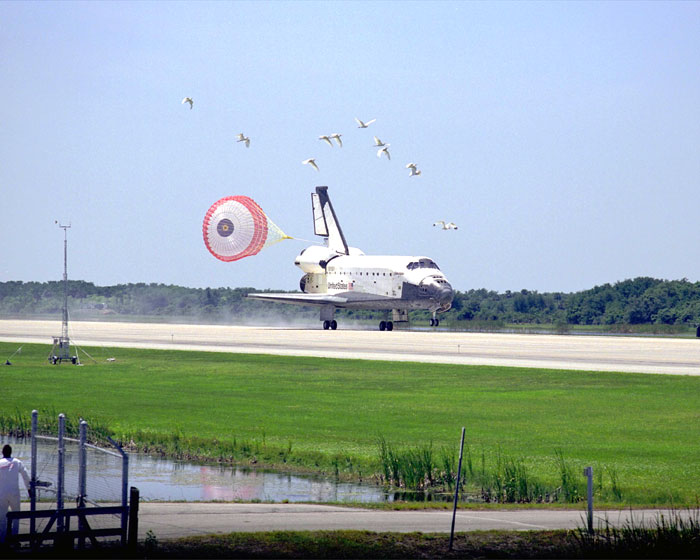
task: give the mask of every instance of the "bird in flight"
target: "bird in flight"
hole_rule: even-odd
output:
[[[434,226],[441,226],[441,229],[446,230],[448,230],[453,229],[457,231],[458,227],[454,222],[450,222],[446,223],[445,221],[441,220],[440,221],[436,221],[433,225]]]
[[[335,139],[340,147],[342,147],[343,146],[341,138],[342,134],[338,133],[334,133],[330,135],[330,139],[331,138]]]
[[[368,128],[369,125],[376,121],[376,118],[368,121],[366,123],[357,118],[355,118],[355,119],[359,126],[357,127],[360,128]]]
[[[383,146],[383,147],[379,149],[377,153],[377,157],[380,158],[385,153],[387,157],[390,161],[391,157],[390,154],[388,150],[388,144],[387,144]]]
[[[417,167],[415,163],[410,163],[406,165],[406,169],[410,169],[410,176],[416,176],[421,174],[421,171],[417,169]]]
[[[386,144],[381,141],[378,137],[374,136],[375,146],[378,147],[388,146],[390,144]]]
[[[247,148],[249,147],[250,143],[250,138],[245,136],[244,135],[243,133],[239,133],[237,136],[237,142],[244,142]]]
[[[325,141],[329,146],[333,147],[333,144],[329,136],[327,135],[321,135],[320,137],[319,135],[319,140]]]
[[[188,97],[186,97],[182,100],[181,104],[189,103],[191,110],[193,107],[193,102],[192,98]]]
[[[319,171],[319,168],[317,164],[316,163],[314,158],[310,158],[303,161],[302,160],[302,164],[308,164],[312,166],[316,171]]]

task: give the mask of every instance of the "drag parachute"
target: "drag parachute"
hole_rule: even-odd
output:
[[[221,199],[212,205],[206,213],[203,224],[203,233],[204,241],[209,251],[217,258],[223,261],[230,262],[254,255],[264,248],[285,239],[292,239],[268,218],[258,204],[248,196],[230,196]]]

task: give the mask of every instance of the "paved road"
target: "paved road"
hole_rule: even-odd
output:
[[[364,530],[380,532],[425,532],[450,533],[452,511],[386,511],[308,504],[234,504],[212,503],[141,503],[139,514],[139,538],[144,538],[149,529],[159,538],[168,538],[217,533],[273,531],[286,530]],[[586,526],[586,512],[581,510],[511,510],[457,511],[455,530],[459,532],[483,530],[538,530],[573,529]],[[594,527],[605,526],[605,522],[618,526],[629,522],[631,515],[636,525],[654,523],[660,513],[669,513],[659,510],[620,511],[596,512],[594,516]],[[688,517],[688,512],[681,513]]]
[[[352,330],[323,331],[319,328],[305,329],[169,324],[155,324],[72,321],[69,333],[74,343],[85,346],[107,346],[259,353],[442,363],[512,366],[579,370],[612,371],[689,375],[700,375],[700,340],[647,337],[549,335],[498,334],[407,331],[387,332]],[[22,321],[0,320],[0,341],[51,343],[52,337],[60,333],[60,321]]]
[[[141,502],[139,509],[139,539],[143,540],[151,530],[158,539],[170,539],[190,536],[239,532],[340,530],[363,530],[377,532],[404,532],[449,533],[451,528],[452,510],[432,510],[410,511],[374,510],[316,504],[207,503],[194,502],[176,503]],[[490,510],[462,510],[457,512],[455,526],[457,532],[500,530],[518,531],[572,529],[586,527],[586,512],[582,510],[546,510],[542,509]],[[618,511],[599,511],[594,513],[594,528],[603,528],[608,524],[619,527],[628,524],[654,526],[662,513],[668,521],[670,514],[668,510],[622,510]],[[119,521],[115,516],[90,517],[92,528],[118,527]],[[697,523],[697,512],[686,511],[676,512],[687,520],[691,518]],[[20,533],[29,532],[28,520],[20,523]],[[39,509],[51,508],[50,504],[39,504]],[[23,503],[22,510],[28,510],[28,503]],[[40,521],[39,529],[43,529],[45,521]]]

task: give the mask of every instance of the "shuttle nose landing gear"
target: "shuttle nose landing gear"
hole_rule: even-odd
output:
[[[391,321],[381,321],[379,325],[379,330],[382,331],[392,331],[393,329],[393,322]]]
[[[336,320],[325,320],[323,323],[323,329],[327,331],[330,327],[331,330],[336,330],[338,325]]]
[[[433,316],[430,320],[430,326],[432,327],[434,326],[435,327],[439,326],[439,319],[437,319],[437,312],[433,311]]]

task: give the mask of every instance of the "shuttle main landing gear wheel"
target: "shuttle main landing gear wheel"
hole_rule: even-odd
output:
[[[323,323],[323,329],[327,331],[330,327],[331,330],[336,330],[338,325],[336,320],[325,320]]]
[[[391,321],[381,321],[379,325],[379,330],[382,331],[386,330],[388,331],[392,331],[393,329],[393,322]]]
[[[439,320],[436,318],[431,318],[430,322],[430,326],[435,326],[436,328],[439,324]]]

